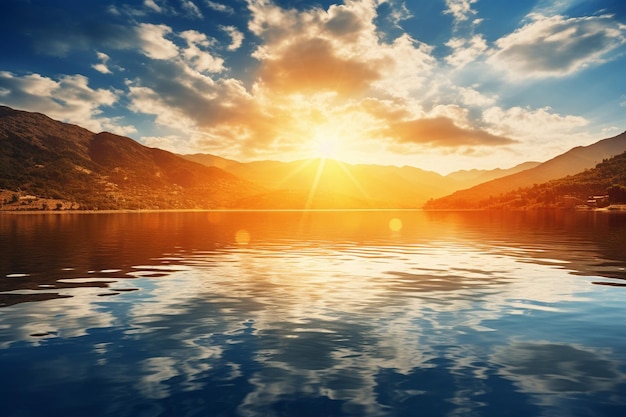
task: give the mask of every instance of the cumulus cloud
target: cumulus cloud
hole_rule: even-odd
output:
[[[451,14],[454,18],[456,22],[460,22],[468,20],[471,16],[477,14],[472,8],[472,4],[476,3],[479,0],[447,0],[445,1],[447,8],[444,13]]]
[[[581,129],[591,123],[586,118],[579,116],[558,114],[548,107],[535,109],[516,106],[506,109],[496,106],[483,110],[482,119],[485,124],[494,134],[507,136],[520,141],[524,145],[517,150],[522,152],[527,160],[544,160],[546,155],[556,155],[566,151],[577,145],[591,143],[598,139]]]
[[[488,61],[514,78],[562,76],[573,73],[589,66],[601,63],[608,59],[608,54],[626,42],[626,27],[614,21],[610,15],[569,18],[558,16],[547,17],[542,15],[530,15],[531,22],[512,33],[496,41],[496,51]]]
[[[382,132],[387,135],[397,139],[404,143],[419,144],[429,144],[437,146],[449,147],[472,146],[486,146],[505,145],[515,143],[512,139],[494,135],[482,130],[470,128],[463,128],[456,125],[450,118],[444,117],[437,117],[435,118],[426,118],[406,121],[402,121],[390,126]]]
[[[157,123],[182,128],[187,128],[192,124],[204,127],[209,127],[215,124],[231,122],[233,118],[240,118],[244,121],[244,114],[249,108],[250,96],[240,81],[232,79],[223,79],[215,80],[189,68],[184,62],[160,61],[153,64],[139,80],[129,86],[134,111],[157,115]]]
[[[206,50],[211,44],[211,42],[205,34],[193,30],[189,30],[180,34],[180,37],[186,41],[187,47],[182,50],[182,55],[187,61],[192,68],[200,72],[218,73],[224,70],[224,61],[222,58],[214,56]]]
[[[159,13],[163,11],[162,10],[161,6],[158,5],[155,0],[144,0],[144,6],[154,11]]]
[[[110,58],[107,54],[101,52],[97,52],[97,56],[100,61],[99,63],[92,65],[92,69],[93,68],[97,71],[103,74],[110,74],[113,72],[108,68],[107,63]]]
[[[445,44],[452,49],[452,53],[444,58],[446,62],[456,68],[461,68],[475,60],[487,51],[488,47],[486,41],[482,35],[475,35],[470,38],[453,38]]]
[[[208,7],[213,10],[230,14],[234,14],[234,9],[230,6],[217,2],[212,1],[210,0],[206,0],[205,2]]]
[[[581,118],[551,113],[549,109],[502,108],[495,106],[500,97],[481,93],[479,84],[461,88],[446,78],[444,60],[455,72],[491,53],[490,62],[494,65],[511,56],[514,46],[537,20],[497,42],[497,50],[490,52],[485,37],[477,34],[468,38],[454,37],[446,44],[452,53],[438,61],[432,47],[401,33],[395,39],[383,38],[376,24],[379,1],[350,1],[324,9],[316,5],[303,10],[282,7],[268,0],[247,0],[250,17],[247,29],[258,38],[252,56],[259,63],[247,84],[230,76],[227,60],[215,54],[214,50],[238,50],[245,37],[235,26],[219,26],[231,39],[230,44],[219,45],[216,40],[197,30],[175,31],[170,26],[141,23],[131,30],[135,44],[150,61],[127,85],[132,112],[155,115],[156,123],[169,129],[163,137],[146,136],[143,142],[173,150],[212,151],[237,159],[282,153],[289,158],[318,132],[331,135],[341,131],[342,140],[363,146],[368,143],[401,152],[416,148],[439,148],[447,152],[467,152],[472,148],[519,146],[518,140],[538,137],[539,129],[563,139],[563,132],[571,132],[589,122]],[[468,20],[474,13],[471,7],[476,1],[447,1],[448,11],[458,21]],[[583,19],[552,21],[552,34],[560,34],[557,23],[590,29]],[[204,4],[213,10],[228,13],[228,7],[209,1]],[[481,120],[471,120],[470,108],[477,112],[484,109]],[[607,23],[602,16],[591,19],[597,23]],[[530,118],[537,128],[530,131]],[[392,2],[399,11],[401,2]],[[172,133],[172,128],[184,133]]]
[[[243,42],[244,38],[244,34],[237,29],[236,27],[232,26],[225,26],[221,25],[220,28],[229,35],[231,39],[231,44],[226,48],[230,51],[234,51],[240,48]]]
[[[190,0],[182,0],[182,7],[185,11],[187,15],[192,17],[199,18],[203,18],[203,16],[200,10],[197,5]]]
[[[3,93],[0,97],[2,103],[13,107],[26,109],[46,114],[53,118],[77,124],[93,131],[111,130],[117,133],[126,134],[134,131],[134,127],[120,125],[116,127],[118,120],[101,116],[101,106],[112,106],[119,99],[119,92],[106,89],[93,89],[88,85],[89,81],[84,75],[65,75],[56,80],[37,74],[30,74],[22,76],[4,71],[0,73],[0,89]]]
[[[470,121],[467,108],[439,105],[425,111],[421,100],[414,97],[426,97],[441,87],[436,80],[438,64],[432,53],[432,47],[403,34],[392,40],[382,40],[375,23],[377,16],[377,3],[369,1],[353,1],[323,9],[314,7],[301,11],[283,8],[266,0],[248,0],[251,17],[248,28],[260,41],[253,55],[260,63],[249,90],[240,81],[218,75],[227,73],[224,60],[212,61],[215,66],[200,66],[194,57],[201,52],[207,57],[207,49],[215,41],[198,32],[190,30],[177,35],[170,28],[150,26],[151,39],[185,39],[189,47],[180,49],[182,59],[155,62],[129,86],[133,111],[156,115],[157,124],[187,131],[195,146],[206,151],[219,147],[237,153],[228,156],[239,158],[301,151],[315,134],[341,135],[343,141],[363,148],[365,143],[411,147],[415,145],[444,148],[449,152],[459,148],[509,145],[515,142],[508,137],[484,130]],[[467,104],[483,106],[493,105],[495,98],[481,95],[474,88],[453,91]],[[173,150],[181,146],[180,136],[170,135],[160,138],[152,136],[144,140]],[[485,47],[483,38],[477,36],[466,45],[458,44],[457,62],[468,61],[461,51],[462,47],[482,53]],[[232,35],[241,33],[234,28],[225,26],[221,29],[230,33],[233,41],[229,48],[239,47],[240,41]],[[161,56],[161,51],[150,50],[151,42],[145,42],[153,57]]]
[[[140,23],[136,30],[140,41],[140,46],[143,51],[149,58],[166,60],[176,57],[178,54],[178,49],[174,43],[165,37],[172,32],[172,29],[166,25],[161,24],[159,25],[144,23]]]
[[[515,137],[528,139],[533,138],[558,135],[566,135],[573,130],[587,125],[589,121],[583,117],[568,115],[562,115],[552,112],[552,109],[548,107],[537,109],[524,108],[516,106],[505,110],[496,106],[485,110],[482,115],[482,119],[501,134],[508,135]]]
[[[458,92],[462,102],[466,105],[471,106],[476,106],[481,107],[490,106],[496,103],[498,96],[488,96],[471,87],[458,87]]]
[[[343,58],[337,55],[329,41],[317,38],[313,38],[292,45],[284,52],[280,58],[264,60],[261,69],[260,80],[269,88],[292,92],[314,93],[332,91],[338,93],[353,94],[367,89],[373,81],[381,78],[381,67],[385,62],[363,62]]]
[[[399,23],[405,20],[410,19],[413,15],[406,5],[403,0],[380,0],[379,5],[386,4],[390,6],[389,15],[388,17],[394,25],[399,25]]]

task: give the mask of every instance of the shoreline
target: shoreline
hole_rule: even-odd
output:
[[[8,214],[13,215],[32,215],[43,214],[47,215],[92,214],[136,214],[159,213],[204,213],[221,212],[223,213],[234,212],[339,212],[412,212],[418,211],[425,212],[529,212],[552,211],[583,212],[626,212],[626,204],[616,204],[607,207],[599,208],[590,208],[582,210],[561,208],[543,208],[511,210],[491,209],[435,209],[413,208],[338,208],[316,209],[247,209],[239,208],[228,209],[224,208],[218,209],[116,209],[94,210],[6,210],[0,209],[0,215]]]
[[[67,214],[132,214],[155,213],[188,213],[237,212],[372,212],[377,211],[381,212],[418,211],[427,211],[420,208],[331,208],[327,209],[119,209],[97,210],[0,210],[0,215],[5,214],[31,215],[38,214],[56,214],[60,215]]]

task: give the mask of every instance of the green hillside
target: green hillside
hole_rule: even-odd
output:
[[[431,200],[425,205],[425,209],[524,209],[547,208],[570,208],[580,205],[599,206],[626,202],[626,151],[612,158],[604,160],[593,168],[579,173],[529,187],[521,187],[515,190],[475,201],[453,200],[451,196],[438,200]],[[608,196],[609,200],[598,199],[596,203],[587,200],[594,200],[593,196]]]
[[[19,111],[0,106],[0,206],[5,210],[78,209],[203,209],[230,207],[237,199],[260,192],[262,188],[215,167],[209,167],[185,159],[164,150],[146,147],[131,139],[105,132],[96,134],[80,127],[53,120],[42,114]]]

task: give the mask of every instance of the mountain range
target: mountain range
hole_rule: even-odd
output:
[[[468,208],[484,208],[487,204],[485,200],[498,197],[504,194],[526,187],[530,187],[580,173],[593,168],[603,161],[626,152],[626,131],[617,136],[601,140],[588,146],[579,146],[534,167],[514,174],[501,177],[476,185],[467,189],[458,190],[450,195],[427,203],[427,208],[437,209]],[[597,188],[594,193],[605,193],[606,189]]]
[[[0,207],[7,209],[246,209],[418,208],[426,204],[432,208],[459,208],[519,188],[574,174],[594,167],[598,162],[626,151],[626,134],[603,140],[593,145],[575,148],[544,163],[528,162],[509,169],[457,171],[445,176],[413,167],[352,164],[321,158],[288,162],[274,161],[240,162],[208,154],[179,155],[163,150],[144,146],[132,139],[106,132],[95,133],[78,126],[56,121],[42,114],[22,111],[0,106]]]
[[[259,187],[217,168],[207,167],[187,160],[164,150],[146,147],[129,138],[104,132],[96,134],[77,126],[53,120],[42,114],[14,110],[7,107],[0,107],[0,189],[17,192],[0,202],[10,206],[12,201],[25,209],[34,208],[129,209],[221,208],[228,207],[239,197],[260,192]],[[52,208],[49,201],[55,202]]]

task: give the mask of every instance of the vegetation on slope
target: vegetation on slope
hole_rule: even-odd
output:
[[[594,168],[586,170],[578,174],[569,176],[530,187],[521,187],[515,190],[479,200],[471,200],[455,199],[451,196],[438,200],[431,200],[425,205],[425,209],[522,209],[545,208],[570,208],[579,205],[587,205],[589,200],[604,200],[592,198],[596,196],[610,196],[605,204],[626,202],[626,152],[612,158],[604,160]],[[603,204],[599,201],[589,202],[590,205]]]
[[[55,208],[106,209],[204,209],[229,207],[239,198],[259,192],[261,188],[214,167],[207,167],[162,150],[146,147],[129,138],[107,133],[95,134],[85,129],[53,120],[44,115],[19,111],[0,106],[0,190],[5,189],[0,205],[4,209],[49,209],[52,200]]]

